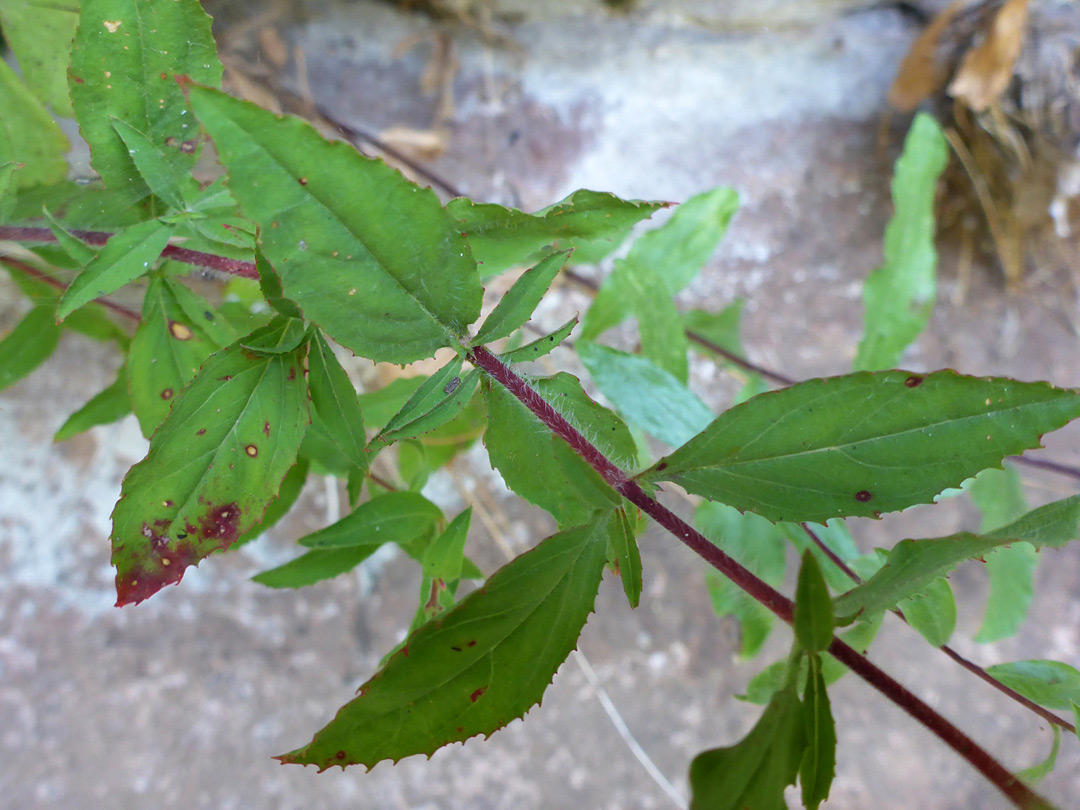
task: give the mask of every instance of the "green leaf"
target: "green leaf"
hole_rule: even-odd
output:
[[[583,320],[581,338],[591,340],[623,319],[622,313],[629,312],[636,316],[641,340],[641,353],[684,383],[688,374],[687,348],[688,342],[677,310],[659,271],[653,267],[635,262],[632,256],[616,261],[614,270],[604,282]]]
[[[1017,543],[1011,546],[996,550],[985,557],[990,586],[983,622],[974,640],[982,644],[1013,636],[1026,617],[1033,595],[1033,577],[1038,558],[1035,548],[1026,543]],[[980,531],[988,531],[1015,519],[1028,510],[1020,479],[1014,467],[1008,465],[1001,469],[986,469],[975,478],[967,489],[973,501],[983,515]]]
[[[936,268],[934,203],[938,178],[948,162],[948,144],[940,127],[929,114],[920,113],[915,118],[905,141],[904,150],[896,165],[892,186],[892,197],[895,210],[884,236],[884,264],[871,273],[864,285],[865,319],[864,335],[859,345],[854,365],[856,370],[874,370],[893,367],[899,362],[905,348],[922,332],[929,320],[936,296]]]
[[[472,514],[470,507],[455,517],[441,534],[436,537],[423,551],[421,558],[422,579],[420,589],[420,601],[410,629],[415,630],[425,622],[453,606],[464,563],[464,549]]]
[[[451,218],[430,189],[420,189],[381,161],[363,158],[350,145],[325,141],[311,126],[295,118],[281,118],[254,105],[202,87],[190,87],[190,98],[200,120],[213,138],[221,160],[229,172],[231,188],[247,216],[259,223],[263,252],[281,277],[284,295],[337,342],[370,359],[404,363],[432,356],[438,348],[456,344],[480,313],[482,290],[471,253],[457,223]]]
[[[460,579],[464,558],[464,546],[471,520],[472,509],[469,507],[454,518],[447,527],[427,548],[422,559],[422,570],[424,577],[448,583]]]
[[[692,762],[689,775],[691,790],[690,810],[785,810],[784,787],[795,783],[806,747],[804,710],[792,685],[775,694],[755,726],[744,739],[732,747],[711,749],[697,755]]]
[[[482,387],[488,414],[488,427],[483,437],[492,465],[499,471],[508,487],[520,496],[551,513],[561,527],[579,525],[587,521],[598,505],[589,492],[577,489],[582,481],[595,481],[590,475],[591,469],[582,459],[566,454],[560,455],[556,448],[563,440],[553,436],[549,429],[505,389],[485,379]],[[589,398],[584,392],[579,381],[569,374],[561,373],[548,379],[534,378],[529,381],[539,393],[576,428],[584,433],[614,463],[625,468],[631,465],[636,455],[636,449],[632,435],[618,417]]]
[[[1006,465],[1000,469],[992,468],[984,470],[966,484],[965,489],[982,515],[980,532],[986,532],[1004,525],[1016,519],[1028,511],[1028,505],[1023,493],[1022,481],[1014,466]]]
[[[983,623],[974,638],[976,642],[985,643],[1010,637],[1015,634],[1025,619],[1034,593],[1033,579],[1039,556],[1034,547],[1026,543],[1016,543],[1011,546],[998,549],[985,556],[986,570],[989,578],[990,586]]]
[[[746,695],[736,696],[740,700],[761,705],[767,704],[774,694],[785,685],[789,666],[787,659],[771,664],[751,679],[747,686]],[[839,635],[842,640],[858,652],[865,653],[879,630],[884,618],[883,614],[879,614],[872,622],[856,623],[853,628]],[[828,653],[821,653],[819,657],[821,664],[821,671],[826,685],[830,685],[841,679],[849,670]],[[805,689],[809,668],[806,655],[801,661],[796,684]]]
[[[427,378],[424,374],[411,377],[399,377],[382,387],[372,391],[366,391],[358,396],[368,429],[381,430],[403,407]]]
[[[583,322],[582,339],[592,339],[631,315],[636,316],[641,337],[642,353],[685,383],[688,369],[686,354],[688,345],[684,327],[672,300],[673,296],[690,282],[715,250],[737,206],[737,196],[731,189],[719,188],[695,196],[679,207],[665,225],[642,236],[635,244],[626,258],[617,262],[614,270],[603,283]]]
[[[810,671],[804,692],[803,707],[805,723],[806,745],[801,761],[799,772],[803,805],[810,810],[816,810],[820,803],[827,800],[835,772],[837,738],[829,700],[819,656],[809,655]]]
[[[800,645],[807,651],[814,652],[827,650],[832,640],[834,627],[832,605],[828,589],[820,568],[813,554],[807,550],[803,555],[798,577],[794,613],[794,631]]]
[[[462,378],[458,376],[464,363],[460,357],[456,357],[421,384],[401,409],[386,425],[370,443],[369,449],[373,451],[397,441],[418,436],[446,424],[459,415],[470,402],[479,378],[479,371],[472,370]]]
[[[603,572],[609,514],[587,524],[551,536],[495,573],[483,586],[436,620],[426,623],[408,637],[402,650],[391,657],[387,663],[307,746],[278,758],[285,763],[316,764],[321,770],[335,765],[363,764],[370,767],[383,760],[396,760],[414,754],[430,754],[441,746],[480,734],[490,735],[538,703],[557,668],[573,648],[593,605]]]
[[[934,647],[941,647],[948,643],[955,629],[957,613],[953,592],[946,579],[942,577],[930,582],[921,593],[899,602],[897,606],[903,614],[909,625],[918,632]]]
[[[0,134],[0,223],[9,222],[15,206],[17,188],[14,179],[16,164],[10,157],[5,155],[8,149],[4,146],[6,135]]]
[[[54,436],[54,442],[64,441],[95,426],[112,423],[132,412],[128,390],[126,367],[121,367],[114,382],[96,395],[68,418]]]
[[[485,278],[496,275],[511,267],[529,264],[552,250],[574,249],[576,262],[595,263],[617,247],[625,238],[634,224],[651,216],[657,209],[666,207],[667,203],[622,200],[609,193],[578,190],[562,201],[534,215],[493,204],[476,203],[464,197],[451,200],[446,207],[467,233],[469,244]]]
[[[189,322],[197,325],[198,330],[203,333],[215,345],[222,348],[237,341],[242,335],[204,298],[181,283],[170,284],[170,290]]]
[[[22,164],[14,174],[14,184],[18,189],[61,182],[66,177],[68,166],[65,155],[69,148],[67,139],[50,115],[22,83],[9,65],[0,58],[0,108],[4,111],[0,119],[0,164],[10,162]]]
[[[669,299],[687,286],[714,252],[738,206],[738,196],[732,189],[721,187],[698,194],[677,207],[669,221],[662,226],[641,236],[634,244],[626,260],[628,267],[625,272],[616,271],[604,281],[592,307],[585,318],[583,337],[591,338],[617,325],[631,315],[648,316],[648,309],[640,310],[640,305],[648,306],[650,302],[634,300],[629,285],[637,274],[647,274],[660,280]]]
[[[71,106],[67,88],[68,55],[78,19],[79,0],[5,0],[0,5],[0,27],[7,43],[16,56],[27,85],[38,99],[51,106],[59,116],[71,117]]]
[[[1065,663],[1049,660],[1027,660],[986,667],[986,672],[996,680],[1014,690],[1035,703],[1050,709],[1069,710],[1073,704],[1080,703],[1080,671]]]
[[[269,305],[281,314],[293,318],[303,320],[303,313],[295,303],[284,297],[280,278],[274,268],[265,258],[261,250],[256,247],[256,264],[259,277],[260,288]]]
[[[1080,414],[1080,393],[1042,383],[1023,383],[1008,379],[964,377],[948,370],[920,376],[897,370],[812,380],[756,397],[721,414],[703,432],[645,473],[647,481],[671,480],[692,493],[758,513],[774,521],[819,522],[850,515],[873,516],[932,501],[937,494],[1009,456],[1039,445],[1040,437]]]
[[[311,421],[305,433],[299,454],[312,462],[315,473],[321,475],[329,475],[345,478],[352,474],[358,474],[357,470],[341,449],[337,442],[324,425],[317,413],[312,412]]]
[[[118,136],[122,139],[139,174],[152,193],[178,211],[186,210],[185,199],[195,199],[200,191],[198,183],[191,175],[187,157],[184,152],[157,144],[141,131],[120,118],[113,117],[110,123]]]
[[[129,283],[149,273],[165,248],[172,233],[172,228],[157,221],[148,221],[131,227],[112,236],[103,248],[94,256],[62,295],[56,316],[61,320],[91,301],[114,292]]]
[[[240,340],[240,345],[247,349],[260,353],[281,354],[292,352],[304,341],[308,334],[305,326],[302,321],[284,316],[276,316],[271,322],[251,335]]]
[[[872,577],[861,585],[836,598],[834,605],[837,616],[848,617],[861,613],[868,617],[893,607],[899,602],[924,591],[932,581],[947,574],[960,562],[982,556],[997,548],[1019,541],[1026,541],[1037,547],[1061,547],[1077,537],[1080,524],[1080,496],[1073,496],[1040,507],[1006,526],[983,535],[964,532],[941,538],[902,541],[889,552],[887,563]]]
[[[548,354],[568,337],[578,322],[578,318],[575,316],[555,330],[529,343],[502,354],[501,359],[508,364],[533,361]]]
[[[212,356],[175,402],[169,417],[153,435],[148,456],[129,471],[124,481],[121,497],[113,513],[113,563],[117,570],[118,605],[140,602],[182,577],[184,570],[217,549],[228,549],[242,535],[260,523],[267,506],[276,496],[281,482],[294,463],[308,421],[307,394],[302,365],[303,348],[286,354],[255,355],[237,343]]]
[[[443,518],[440,509],[418,493],[401,491],[388,493],[362,503],[352,512],[330,526],[301,538],[298,542],[303,546],[320,549],[373,545],[377,546],[389,541],[405,546],[428,534]]]
[[[237,544],[241,545],[256,539],[280,521],[289,511],[298,499],[306,481],[310,467],[309,461],[301,456],[290,469],[283,480],[277,495],[267,508],[260,523],[238,538]]]
[[[726,233],[731,220],[738,208],[739,202],[737,193],[732,188],[719,187],[697,194],[676,207],[667,223],[645,234],[635,242],[627,258],[633,262],[655,269],[663,279],[669,294],[673,295],[686,287],[696,276],[715,251]]]
[[[534,266],[524,272],[502,298],[499,303],[485,321],[471,343],[475,346],[491,342],[508,336],[528,321],[569,257],[570,251],[561,251],[547,256]]]
[[[322,335],[315,331],[310,344],[308,363],[308,378],[312,404],[316,413],[342,451],[358,469],[366,470],[371,459],[366,450],[366,436],[363,416],[356,391],[346,373]]]
[[[714,544],[761,579],[774,586],[781,585],[786,567],[786,545],[783,533],[774,525],[752,513],[743,514],[723,504],[703,502],[695,512],[695,525]],[[739,621],[741,640],[740,656],[748,659],[758,652],[768,635],[774,620],[773,614],[726,578],[710,568],[706,572],[706,582],[714,609],[718,616],[732,615]]]
[[[73,261],[79,265],[84,265],[90,262],[99,252],[100,248],[89,245],[72,234],[52,215],[48,209],[44,207],[43,212],[49,224],[50,229],[57,240],[58,245],[62,248]]]
[[[307,586],[323,580],[332,578],[353,569],[370,556],[378,549],[377,545],[312,550],[289,562],[254,576],[252,580],[267,587],[278,588],[297,588]]]
[[[832,590],[842,592],[852,587],[853,581],[834,564],[828,555],[814,543],[801,525],[784,523],[779,525],[788,539],[800,554],[808,550],[817,560],[827,583]],[[823,526],[819,525],[812,527],[815,536],[842,561],[849,562],[859,557],[860,552],[843,520],[832,520]]]
[[[195,375],[199,367],[218,347],[187,315],[178,298],[183,285],[158,275],[152,275],[144,299],[142,317],[129,350],[127,368],[132,407],[144,435],[149,438],[168,415],[174,399]]]
[[[709,311],[697,309],[682,313],[681,318],[687,333],[691,332],[728,351],[738,355],[743,355],[741,340],[741,319],[746,299],[738,299],[715,313]],[[710,356],[720,357],[699,344],[693,344],[697,350],[709,352]]]
[[[617,509],[615,520],[611,522],[609,561],[615,568],[620,577],[624,592],[631,608],[635,608],[639,605],[642,589],[642,567],[639,549],[635,537],[635,528],[626,513],[625,509]]]
[[[91,149],[91,163],[109,188],[127,190],[132,198],[142,197],[150,190],[139,180],[128,146],[113,127],[113,117],[125,122],[172,156],[168,162],[191,171],[197,158],[198,129],[175,77],[182,75],[202,84],[220,86],[222,70],[211,33],[210,19],[195,0],[82,0],[82,10],[71,53],[71,99],[80,130]]]
[[[1034,766],[1017,771],[1016,775],[1027,784],[1035,785],[1052,772],[1055,766],[1060,747],[1061,731],[1057,725],[1051,726],[1053,733],[1053,740],[1051,750],[1046,760]]]
[[[626,419],[628,423],[673,446],[680,446],[705,429],[715,417],[711,410],[677,378],[647,358],[620,351],[585,340],[579,340],[576,345],[578,355],[598,388]]]
[[[51,309],[43,306],[35,306],[22,319],[0,342],[0,390],[7,388],[30,373],[51,356],[58,344],[62,329],[56,325]]]

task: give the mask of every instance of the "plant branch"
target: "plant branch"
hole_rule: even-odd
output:
[[[742,566],[670,510],[648,495],[642,487],[616,466],[571,425],[522,378],[484,347],[474,347],[469,352],[469,359],[520,401],[550,430],[565,441],[615,489],[748,594],[788,624],[793,622],[793,602]],[[828,651],[889,699],[921,723],[966,760],[1019,808],[1050,808],[1049,804],[1020,781],[974,741],[931,707],[843,641],[834,637]]]
[[[250,279],[258,280],[258,274],[254,263],[225,257],[168,244],[161,255],[176,261]],[[687,330],[688,339],[747,371],[758,374],[781,386],[796,384],[795,379],[754,363],[726,349],[692,330]],[[0,241],[56,242],[56,238],[48,228],[0,226]],[[1043,469],[1080,480],[1080,468],[1051,461],[1012,455],[1011,460],[1021,465]],[[72,230],[72,234],[91,245],[104,245],[113,234],[107,232]],[[596,283],[571,268],[563,271],[571,281],[595,293],[598,288]],[[444,188],[454,188],[413,162],[408,166]],[[368,138],[365,133],[351,131],[354,136]],[[349,129],[343,125],[336,124],[345,131]]]
[[[981,667],[963,656],[947,645],[942,645],[937,648],[958,664],[996,689],[1033,712],[1048,722],[1073,734],[1076,730],[1074,725],[1027,698],[994,678]],[[830,560],[840,570],[856,585],[862,584],[863,580],[831,549],[819,537],[806,523],[800,524],[811,540]],[[895,608],[890,611],[900,618],[905,624],[909,624],[907,618],[899,608]]]
[[[258,274],[254,263],[181,247],[170,244],[165,247],[160,256],[184,263],[228,274],[258,280]],[[0,226],[0,241],[56,242],[56,237],[49,228],[29,227]],[[71,230],[71,234],[90,245],[103,246],[115,234],[99,231]]]
[[[29,264],[8,256],[2,256],[0,260],[8,264],[36,280],[62,291],[66,290],[67,286],[62,282],[35,268]],[[100,305],[116,313],[137,323],[141,321],[141,316],[137,311],[104,298],[95,301]]]

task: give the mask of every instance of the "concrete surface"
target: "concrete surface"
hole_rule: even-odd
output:
[[[538,709],[491,738],[390,767],[327,773],[275,764],[269,757],[305,742],[366,679],[409,622],[418,581],[413,566],[400,559],[295,593],[272,592],[247,581],[251,574],[295,555],[293,539],[331,520],[338,507],[322,481],[312,480],[295,514],[256,544],[212,560],[142,606],[115,611],[106,537],[121,476],[146,450],[132,419],[53,447],[49,438],[69,413],[111,380],[118,359],[105,348],[68,336],[53,364],[0,395],[0,804],[11,809],[78,808],[221,810],[228,808],[648,808],[674,805],[619,738],[582,666],[568,661]],[[868,9],[772,31],[727,30],[665,15],[658,2],[622,15],[591,7],[569,19],[547,13],[496,22],[506,42],[490,47],[475,28],[401,12],[387,4],[358,2],[312,7],[305,20],[279,27],[286,41],[303,49],[310,91],[342,120],[372,131],[431,125],[437,101],[419,90],[430,48],[395,49],[411,36],[448,33],[458,58],[446,154],[430,166],[477,198],[540,208],[579,186],[676,201],[717,183],[738,187],[744,203],[720,252],[678,303],[717,308],[740,296],[748,298],[744,340],[753,359],[796,377],[843,372],[850,364],[861,323],[860,282],[879,260],[891,157],[878,149],[879,116],[891,74],[915,33],[908,18],[888,9]],[[669,538],[652,531],[642,540],[646,585],[641,608],[630,613],[616,581],[606,581],[580,647],[641,747],[684,795],[688,760],[703,747],[733,742],[752,724],[759,710],[731,699],[766,661],[736,662],[737,631],[712,617],[698,562]],[[945,246],[941,300],[930,331],[907,357],[912,369],[950,367],[1079,385],[1073,278],[1051,268],[1014,296],[1006,296],[992,268],[977,268],[966,304],[953,305],[956,258]],[[852,677],[831,691],[841,742],[830,808],[999,808],[1006,803],[960,760]],[[1015,768],[1041,760],[1051,740],[1044,724],[971,679],[905,628],[889,622],[872,656]],[[980,663],[1046,656],[1080,665],[1080,551],[1075,545],[1043,562],[1036,604],[1019,638],[991,645],[974,645],[986,583],[976,566],[965,567],[952,579],[962,605],[955,646]],[[454,465],[461,488],[482,490],[492,512],[503,512],[508,542],[522,548],[551,532],[550,520],[496,488],[481,450]],[[970,509],[956,503],[853,526],[862,548],[975,524]],[[1066,808],[1080,795],[1080,745],[1072,738],[1043,790]],[[720,407],[735,385],[705,363],[696,363],[694,386]],[[540,314],[542,325],[555,325],[587,304],[580,292],[567,286]],[[1038,502],[1075,492],[1075,481],[1031,475],[1031,499]],[[1077,430],[1047,437],[1049,458],[1080,463]],[[470,552],[490,572],[501,559],[485,530],[470,536]],[[454,481],[444,477],[430,491],[450,511],[464,505]],[[7,287],[0,291],[0,328],[11,324],[18,305]],[[789,636],[778,630],[768,648],[782,655]],[[300,86],[294,62],[286,80]]]

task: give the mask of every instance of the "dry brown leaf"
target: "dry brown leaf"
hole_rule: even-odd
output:
[[[888,102],[893,109],[906,113],[915,110],[923,100],[940,89],[947,78],[947,65],[943,64],[938,55],[941,38],[958,11],[965,4],[965,0],[956,0],[933,19],[912,45],[900,66],[889,91]]]
[[[1026,28],[1029,0],[1007,0],[996,16],[985,39],[979,46],[968,51],[948,89],[949,94],[976,112],[983,112],[998,100],[1007,88],[1012,79],[1014,65],[1021,52]]]
[[[447,148],[447,138],[445,133],[437,130],[422,130],[405,127],[390,127],[379,133],[379,139],[390,147],[411,157],[427,160],[432,160],[441,156]]]

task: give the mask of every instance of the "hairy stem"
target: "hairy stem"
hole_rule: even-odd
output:
[[[616,490],[761,604],[790,625],[793,620],[793,604],[791,600],[746,569],[671,511],[654,499],[635,481],[615,465],[570,424],[522,378],[484,347],[475,347],[469,351],[469,359],[520,401],[550,430],[565,441]],[[922,700],[843,641],[834,637],[828,651],[889,699],[921,723],[966,760],[1019,808],[1047,808],[1052,807],[995,760],[993,756]]]
[[[180,262],[228,274],[258,280],[258,274],[254,263],[189,249],[170,244],[165,247],[161,255]],[[49,228],[0,226],[0,241],[56,242],[56,237]],[[71,234],[90,245],[102,246],[114,235],[108,232],[79,230],[72,230]]]
[[[941,645],[938,649],[958,664],[996,689],[1033,712],[1048,722],[1072,733],[1076,733],[1074,725],[1039,705],[992,677],[980,666],[962,656],[948,645]],[[834,553],[805,522],[801,526],[815,545],[829,558],[832,563],[856,585],[862,584],[862,580],[839,556]],[[907,618],[899,608],[895,608],[890,611],[907,624]]]

